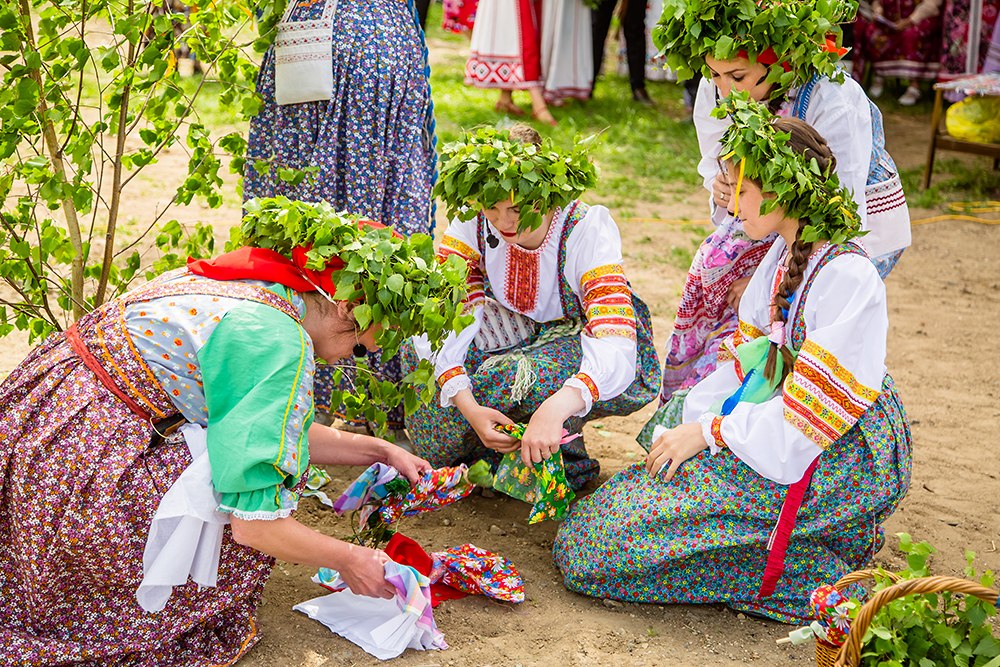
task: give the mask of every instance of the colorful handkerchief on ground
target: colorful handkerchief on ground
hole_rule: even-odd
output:
[[[533,466],[524,465],[520,451],[515,451],[504,455],[495,474],[494,489],[510,496],[533,504],[527,523],[532,524],[548,519],[562,519],[566,514],[575,495],[566,480],[561,451]],[[518,439],[522,438],[525,428],[522,424],[497,426],[498,430]],[[563,443],[580,436],[576,434],[570,436],[564,429],[563,436]]]
[[[493,599],[516,603],[524,602],[524,582],[511,562],[503,557],[470,544],[466,544],[431,554],[433,565],[430,577],[431,582],[440,582],[448,586],[469,594],[482,594]]]
[[[307,481],[305,487],[301,493],[301,497],[316,497],[323,504],[329,507],[333,507],[334,503],[325,492],[319,490],[331,481],[329,474],[324,470],[313,465],[309,465],[307,472]]]
[[[406,536],[398,532],[393,534],[384,549],[385,553],[395,562],[412,567],[425,576],[430,577],[434,567],[434,559],[418,543]],[[463,598],[468,594],[443,583],[432,581],[430,587],[432,607],[437,607],[442,601]]]

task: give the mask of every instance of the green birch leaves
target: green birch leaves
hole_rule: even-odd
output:
[[[541,145],[527,144],[511,139],[509,131],[490,128],[481,128],[464,135],[462,140],[446,144],[441,152],[442,168],[433,194],[445,203],[449,218],[471,220],[482,210],[492,208],[500,202],[509,200],[520,209],[520,231],[539,228],[545,214],[574,200],[597,183],[597,171],[586,153],[595,136],[579,141],[570,151],[561,151],[548,139],[543,139]]]

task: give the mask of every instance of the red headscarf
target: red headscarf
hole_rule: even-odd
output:
[[[306,268],[308,247],[300,246],[293,249],[291,259],[269,249],[253,247],[243,247],[210,260],[188,259],[188,268],[192,273],[217,280],[229,280],[252,279],[278,283],[300,292],[312,292],[321,289],[332,297],[337,290],[331,275],[344,267],[344,262],[336,257],[330,259],[322,271]],[[382,224],[372,221],[358,221],[360,226],[383,228]]]

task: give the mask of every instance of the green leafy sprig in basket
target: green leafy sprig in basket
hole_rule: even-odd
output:
[[[741,179],[751,179],[760,183],[762,191],[775,196],[763,200],[760,212],[763,216],[781,206],[789,218],[808,221],[801,234],[803,241],[829,241],[836,244],[863,235],[856,202],[832,170],[821,170],[815,158],[807,159],[788,145],[789,135],[780,131],[773,123],[778,118],[764,105],[752,99],[744,92],[732,92],[711,114],[718,118],[730,117],[732,121],[722,139],[724,159],[737,166]]]
[[[547,137],[538,145],[511,140],[509,131],[490,128],[482,128],[464,135],[462,140],[446,144],[442,150],[442,169],[433,193],[445,203],[449,217],[470,221],[481,211],[508,200],[520,209],[520,231],[532,230],[541,226],[544,215],[571,202],[597,183],[597,171],[586,153],[595,136],[579,141],[570,151],[559,150]]]
[[[861,658],[861,667],[934,667],[940,665],[955,665],[963,667],[1000,667],[1000,641],[994,634],[991,619],[998,612],[994,606],[973,596],[944,592],[936,594],[911,595],[895,599],[876,613],[864,637]],[[928,542],[913,542],[909,534],[900,533],[900,548],[906,556],[907,568],[898,575],[904,580],[929,576],[928,560],[935,550]],[[967,550],[965,576],[991,589],[996,579],[992,572],[977,573],[973,565],[975,554]],[[893,585],[894,580],[877,574],[873,593]],[[862,606],[855,603],[855,612]]]

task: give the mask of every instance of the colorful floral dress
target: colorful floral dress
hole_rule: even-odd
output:
[[[941,14],[942,0],[883,0],[872,5],[880,7],[885,21],[891,24],[908,17],[912,23],[900,31],[877,20],[873,13],[866,16],[859,14],[854,23],[853,73],[860,80],[865,74],[865,67],[870,64],[873,74],[884,77],[897,77],[905,79],[934,80],[939,72],[942,41],[942,19]]]
[[[684,396],[678,395],[658,412],[641,436],[648,445],[653,426],[699,423],[710,448],[684,463],[670,482],[648,474],[641,463],[625,469],[575,506],[561,527],[554,546],[555,559],[569,589],[597,597],[657,603],[725,603],[732,608],[789,622],[804,622],[810,618],[809,592],[865,564],[883,544],[882,524],[905,495],[910,482],[911,440],[905,412],[884,364],[888,320],[884,287],[868,258],[848,244],[818,250],[811,259],[790,313],[791,345],[798,356],[782,388],[759,404],[740,400],[746,372],[740,361],[741,347],[761,338],[769,327],[772,297],[783,274],[785,243],[778,238],[756,272],[741,301],[739,330],[727,341],[718,369]],[[808,487],[788,536],[783,571],[772,594],[758,597],[772,553],[770,542],[789,489],[804,480]]]
[[[881,276],[886,278],[911,240],[908,208],[894,162],[886,150],[882,115],[857,83],[848,78],[840,85],[826,78],[816,78],[803,86],[789,91],[778,114],[797,117],[813,126],[827,141],[837,160],[837,175],[853,194],[865,229],[870,232],[862,239]],[[712,216],[717,228],[698,249],[688,274],[665,355],[661,406],[676,392],[691,387],[714,371],[720,343],[736,330],[737,315],[727,302],[728,291],[736,280],[750,277],[769,247],[770,239],[754,242],[743,234],[740,222],[712,203]],[[719,92],[709,79],[701,80],[693,113],[702,156],[698,169],[709,192],[719,171],[720,141],[731,121],[710,116]]]
[[[978,17],[972,13],[970,0],[945,0],[942,22],[942,44],[940,80],[948,80],[964,74],[982,72],[988,53],[1000,9],[1000,0],[983,0]],[[978,49],[970,59],[969,49],[973,41],[977,42]]]
[[[413,0],[338,0],[333,25],[333,100],[279,106],[275,101],[275,64],[273,47],[264,56],[256,88],[263,99],[260,113],[251,121],[244,186],[244,199],[282,195],[301,201],[326,201],[338,208],[369,217],[406,235],[432,232],[433,224],[431,191],[436,174],[435,130],[424,37],[413,11]],[[317,374],[317,410],[324,414],[331,409],[329,397],[334,388],[331,369],[321,368]],[[321,17],[325,2],[299,0],[291,19],[306,20]],[[376,354],[369,358],[370,365],[393,379],[400,379],[398,358],[383,367]],[[280,168],[316,170],[296,185],[280,177]],[[391,426],[402,427],[402,413],[395,410],[390,417]]]
[[[136,592],[143,575],[143,555],[151,521],[162,497],[192,460],[182,437],[153,437],[173,416],[206,427],[213,485],[221,498],[220,510],[245,519],[287,517],[296,507],[299,485],[308,464],[306,434],[312,419],[313,347],[299,321],[305,310],[301,296],[281,286],[250,281],[219,282],[186,274],[170,274],[84,316],[67,334],[55,334],[31,353],[0,386],[0,545],[0,664],[179,665],[198,667],[233,663],[259,640],[255,613],[274,559],[234,541],[226,528],[221,548],[217,587],[200,589],[196,583],[176,588],[161,613],[147,613],[137,603]]]
[[[473,309],[476,321],[457,335],[451,335],[433,359],[440,395],[439,403],[421,408],[407,419],[407,428],[418,452],[436,466],[487,458],[495,462],[500,459],[482,445],[452,400],[462,389],[471,389],[478,403],[498,410],[516,422],[528,422],[541,403],[565,385],[579,389],[586,406],[566,424],[570,432],[579,432],[584,421],[598,416],[631,414],[653,400],[660,380],[648,309],[632,290],[622,268],[621,239],[607,208],[574,202],[554,216],[543,244],[534,251],[506,243],[484,216],[465,222],[452,221],[439,249],[440,257],[456,254],[470,263],[468,307]],[[474,342],[483,327],[486,298],[539,324],[533,335],[501,353],[487,353]],[[597,477],[600,464],[587,456],[582,437],[562,446],[568,481],[575,489]],[[404,350],[404,371],[410,372],[420,358],[431,358],[430,350],[418,339]],[[535,376],[523,399],[511,395],[521,363],[529,364]]]

